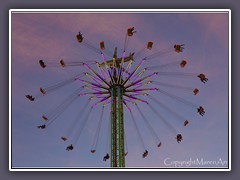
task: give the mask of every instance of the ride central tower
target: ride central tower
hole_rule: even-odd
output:
[[[124,138],[124,129],[123,104],[123,100],[124,86],[120,84],[113,84],[110,89],[111,93],[111,154],[110,159],[111,163],[111,167],[125,167],[125,163]]]
[[[123,102],[124,88],[122,74],[118,73],[117,75],[117,71],[120,72],[121,70],[120,64],[115,61],[117,58],[117,48],[115,48],[115,51],[113,57],[113,63],[117,66],[111,70],[113,75],[110,88],[111,102],[111,110],[110,114],[111,120],[111,154],[110,159],[111,163],[111,167],[125,167],[125,163],[124,134],[124,119],[123,114],[124,116],[123,109]]]

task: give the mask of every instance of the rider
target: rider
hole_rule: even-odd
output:
[[[68,146],[67,146],[66,150],[69,151],[74,149],[72,148],[74,148],[72,144]]]
[[[103,161],[105,161],[109,159],[109,154],[108,153],[104,156]]]
[[[83,40],[83,37],[81,33],[79,32],[80,33],[76,35],[78,41],[80,44]]]
[[[183,51],[184,47],[183,48],[184,44],[175,44],[174,47],[175,51],[178,53]]]
[[[37,127],[40,129],[45,129],[46,127],[45,123],[44,125],[41,125]]]
[[[176,138],[178,143],[182,141],[183,139],[181,134],[177,134],[177,137]]]
[[[130,28],[128,30],[128,36],[132,36],[134,32],[135,33],[137,32],[135,31],[134,31],[134,27]]]
[[[207,79],[206,76],[203,74],[199,74],[198,76],[203,83],[206,83],[208,81],[208,77]]]
[[[143,158],[147,157],[148,153],[148,151],[146,149],[145,152],[143,154]]]
[[[26,99],[27,97],[30,101],[34,101],[35,98],[34,97],[30,95],[26,95]]]
[[[199,114],[202,116],[205,114],[205,111],[203,107],[201,106],[200,105],[198,109],[197,109]]]

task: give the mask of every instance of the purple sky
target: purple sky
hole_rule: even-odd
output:
[[[82,83],[78,82],[71,86],[63,88],[47,96],[38,99],[32,103],[25,98],[25,94],[36,94],[41,86],[57,82],[77,73],[86,71],[85,67],[59,68],[51,68],[41,69],[38,63],[39,59],[58,63],[62,57],[65,61],[101,60],[100,56],[78,43],[75,36],[80,30],[88,40],[98,47],[100,41],[104,40],[107,48],[111,53],[116,46],[120,55],[123,49],[124,39],[127,27],[134,26],[137,32],[130,40],[127,53],[139,51],[149,40],[154,42],[153,51],[170,47],[177,43],[185,44],[184,52],[167,56],[161,56],[152,60],[150,65],[156,65],[183,59],[187,59],[188,63],[182,72],[205,73],[209,80],[205,85],[196,78],[188,79],[173,77],[156,77],[155,80],[190,87],[198,87],[200,91],[199,95],[195,96],[177,89],[169,89],[170,92],[198,105],[202,105],[207,112],[202,118],[195,109],[171,99],[157,92],[152,92],[153,96],[190,121],[189,126],[183,127],[180,121],[175,116],[161,109],[158,109],[169,122],[183,134],[183,141],[178,144],[175,139],[175,135],[144,105],[139,106],[156,130],[163,144],[161,148],[157,148],[154,140],[136,110],[134,112],[150,155],[146,158],[142,158],[143,149],[128,112],[125,108],[125,126],[128,149],[126,160],[126,167],[167,167],[164,163],[165,158],[169,158],[173,161],[187,161],[191,159],[202,158],[207,161],[228,160],[228,52],[228,13],[110,13],[71,13],[67,14],[61,13],[15,13],[11,15],[12,21],[12,109],[12,167],[109,167],[109,162],[101,161],[106,152],[107,134],[107,122],[109,118],[108,110],[104,112],[104,118],[103,127],[100,132],[100,138],[96,153],[91,155],[90,151],[100,111],[98,107],[90,114],[90,119],[80,138],[76,147],[71,153],[64,150],[70,142],[62,142],[60,138],[71,124],[86,101],[86,97],[80,97],[48,128],[44,130],[37,129],[36,126],[42,124],[41,116],[55,107],[70,95]],[[134,67],[142,59],[135,59]],[[152,105],[157,109],[158,105],[149,100]],[[142,67],[150,66],[147,61]]]

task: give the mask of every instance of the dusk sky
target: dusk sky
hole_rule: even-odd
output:
[[[228,87],[229,47],[228,40],[229,16],[228,12],[214,13],[186,13],[114,13],[11,13],[11,39],[12,47],[11,51],[12,75],[12,167],[110,167],[110,161],[104,162],[103,157],[107,151],[109,115],[109,107],[104,111],[103,122],[95,155],[90,152],[99,119],[101,106],[95,108],[90,114],[90,118],[79,139],[73,151],[67,152],[66,148],[72,141],[63,142],[60,138],[72,126],[77,115],[85,105],[87,101],[87,97],[78,97],[59,117],[53,124],[45,129],[38,129],[37,126],[44,124],[41,116],[58,106],[78,88],[83,85],[80,81],[72,84],[31,102],[24,96],[28,94],[34,95],[39,94],[40,87],[64,80],[79,73],[89,71],[84,67],[55,67],[42,69],[37,62],[41,59],[47,62],[58,63],[63,58],[66,62],[92,60],[102,62],[101,56],[83,45],[77,42],[76,35],[79,31],[94,45],[98,48],[100,41],[104,40],[107,51],[113,53],[115,47],[118,47],[118,55],[121,56],[123,50],[125,34],[129,27],[135,27],[136,32],[129,42],[127,52],[137,52],[149,41],[153,41],[153,49],[146,52],[150,54],[172,47],[176,44],[185,44],[185,48],[182,53],[173,53],[157,57],[144,63],[142,68],[186,59],[188,63],[182,70],[179,65],[163,69],[160,71],[169,72],[204,73],[209,80],[205,85],[196,77],[189,78],[162,76],[155,76],[153,80],[180,86],[198,88],[200,93],[195,96],[191,92],[180,89],[162,87],[163,90],[180,97],[194,104],[203,106],[206,112],[203,117],[198,114],[196,109],[166,96],[158,92],[149,93],[163,103],[173,111],[178,113],[191,122],[185,128],[182,123],[174,114],[167,111],[148,98],[144,98],[167,119],[169,123],[183,135],[183,141],[178,144],[175,138],[176,134],[170,129],[144,104],[138,105],[157,133],[162,143],[162,147],[158,147],[152,135],[134,106],[130,105],[137,121],[147,149],[149,153],[148,158],[141,158],[144,150],[129,113],[124,108],[125,128],[128,152],[126,159],[126,167],[146,167],[165,168],[174,167],[173,161],[179,162],[200,159],[207,161],[228,161]],[[132,70],[142,60],[140,55],[133,64]],[[76,129],[80,129],[82,119],[79,119],[80,123],[76,124]],[[147,75],[160,69],[145,73]],[[158,84],[150,86],[161,88]],[[224,164],[218,167],[228,167]],[[195,167],[194,163],[189,167]],[[96,71],[97,67],[93,66]]]

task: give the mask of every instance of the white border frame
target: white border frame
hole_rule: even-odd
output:
[[[229,9],[10,9],[9,12],[9,171],[231,171],[231,10]],[[12,91],[11,80],[11,66],[11,62],[12,58],[11,55],[12,51],[11,46],[12,41],[11,36],[11,17],[12,13],[47,13],[45,12],[52,13],[74,13],[72,12],[79,13],[151,13],[155,12],[160,13],[215,13],[224,13],[224,12],[229,14],[229,42],[228,40],[229,46],[229,67],[228,71],[229,81],[229,102],[228,100],[229,106],[228,112],[229,116],[228,118],[229,124],[229,132],[228,136],[229,136],[228,140],[229,144],[228,153],[229,157],[228,158],[228,165],[229,165],[228,169],[224,168],[198,168],[177,168],[179,169],[171,168],[153,168],[149,167],[144,169],[145,168],[126,168],[120,169],[110,168],[99,168],[101,167],[93,168],[68,168],[64,167],[60,168],[59,167],[53,168],[55,167],[45,167],[43,168],[39,167],[33,168],[29,167],[23,168],[24,167],[18,168],[12,168],[12,153],[11,138],[12,140],[11,131],[11,123],[12,119],[11,115],[12,111],[11,106],[12,101],[11,96]]]

